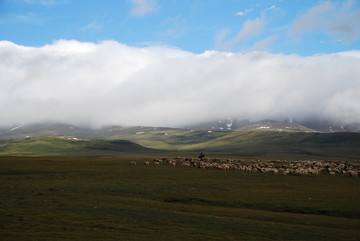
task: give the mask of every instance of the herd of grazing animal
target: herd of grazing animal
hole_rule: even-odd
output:
[[[285,175],[295,175],[302,176],[313,175],[317,176],[322,174],[335,175],[340,175],[338,174],[347,175],[352,177],[356,177],[359,175],[360,165],[360,161],[336,160],[257,160],[239,160],[231,159],[223,160],[215,158],[191,158],[177,157],[170,159],[165,157],[163,158],[153,160],[152,165],[170,165],[174,167],[178,166],[185,167],[194,167],[202,169],[208,169],[227,170],[251,172]],[[146,161],[143,165],[151,165],[151,161]],[[129,164],[132,165],[137,165],[134,161]]]

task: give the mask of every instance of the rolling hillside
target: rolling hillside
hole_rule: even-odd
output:
[[[0,155],[103,155],[123,153],[133,153],[152,152],[156,151],[125,140],[116,140],[110,141],[100,140],[80,139],[72,137],[31,137],[33,138],[28,138],[5,140],[0,140]]]
[[[278,131],[265,130],[249,131],[216,132],[202,131],[194,131],[178,129],[172,129],[142,128],[141,132],[136,129],[113,136],[118,140],[84,139],[73,137],[31,137],[19,139],[0,140],[0,151],[1,155],[40,155],[50,154],[83,155],[102,155],[124,153],[154,152],[155,150],[178,151],[213,152],[230,153],[237,156],[267,158],[293,158],[300,159],[304,158],[319,159],[360,159],[360,133],[324,133],[302,132]]]
[[[205,131],[167,131],[166,135],[160,131],[153,131],[145,132],[141,134],[123,137],[130,140],[147,147],[185,151],[227,152],[239,155],[256,157],[274,157],[319,158],[339,158],[360,159],[360,133],[322,133],[258,130],[256,131],[211,132]]]

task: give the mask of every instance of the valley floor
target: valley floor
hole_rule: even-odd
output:
[[[318,240],[359,240],[360,234],[360,178],[352,178],[346,175],[296,176],[285,176],[245,172],[225,171],[164,165],[143,165],[145,161],[150,161],[156,156],[124,155],[116,157],[0,157],[0,240],[7,240]],[[132,161],[136,161],[138,165],[128,165]]]

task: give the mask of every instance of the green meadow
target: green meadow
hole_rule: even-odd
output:
[[[172,153],[152,153],[134,154],[126,153],[105,157],[57,156],[27,157],[0,156],[0,240],[238,240],[347,240],[360,240],[360,179],[343,175],[299,176],[286,176],[230,171],[206,170],[190,167],[172,167],[168,165],[143,165],[144,162],[166,155],[172,157],[179,155],[196,155],[196,153]],[[137,166],[130,166],[129,161],[137,161]]]

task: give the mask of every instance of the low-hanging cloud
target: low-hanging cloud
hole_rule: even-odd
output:
[[[251,51],[244,53],[233,53],[212,51],[196,54],[169,47],[132,47],[113,41],[105,41],[98,44],[61,40],[42,47],[25,47],[6,41],[0,41],[0,126],[51,121],[96,127],[115,124],[123,125],[179,126],[199,122],[220,119],[228,117],[253,120],[291,118],[295,119],[318,118],[345,123],[360,122],[360,51],[354,51],[306,57]]]

